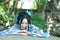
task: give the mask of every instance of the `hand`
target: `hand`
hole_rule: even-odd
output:
[[[20,35],[27,36],[29,34],[23,33],[19,33]]]
[[[24,30],[22,30],[22,33],[24,33],[28,34],[28,31]]]
[[[17,33],[21,33],[23,31],[21,30],[14,30],[13,32]]]
[[[18,33],[22,35],[28,35],[28,31],[24,30],[15,30],[12,32]]]

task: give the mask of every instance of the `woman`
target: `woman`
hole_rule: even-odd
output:
[[[27,35],[29,36],[40,37],[49,37],[50,36],[49,32],[45,32],[44,34],[43,30],[41,30],[37,27],[29,22],[32,22],[30,21],[31,19],[30,14],[29,16],[27,12],[22,12],[24,11],[20,12],[17,18],[17,23],[12,26],[12,27],[7,30],[6,30],[2,32],[1,30],[0,34],[2,35],[4,34],[2,33],[6,33],[4,35],[7,34],[16,34],[28,36]]]

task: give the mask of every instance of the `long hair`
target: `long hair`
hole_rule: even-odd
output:
[[[27,12],[23,11],[19,12],[19,14],[17,18],[17,24],[19,24],[19,20],[21,25],[23,19],[26,18],[28,22],[29,25],[31,21],[29,20],[31,20],[31,16],[30,15],[29,16]]]

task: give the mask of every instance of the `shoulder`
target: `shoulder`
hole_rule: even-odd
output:
[[[18,26],[18,24],[14,24],[13,26]]]
[[[18,26],[18,24],[14,24],[11,28],[19,27]]]
[[[14,24],[9,30],[18,30],[19,29],[19,25],[18,24]]]
[[[29,24],[29,28],[30,27],[33,29],[39,29],[37,26],[33,24]]]

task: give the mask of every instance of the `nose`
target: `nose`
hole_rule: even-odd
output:
[[[23,24],[23,27],[26,27],[26,24]]]

